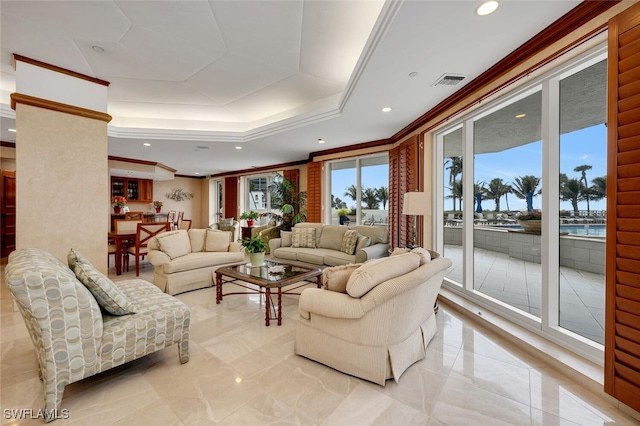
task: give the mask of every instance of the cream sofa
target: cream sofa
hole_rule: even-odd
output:
[[[383,226],[356,226],[349,228],[344,226],[305,222],[296,224],[291,232],[280,231],[281,238],[270,239],[269,243],[272,259],[277,261],[290,262],[301,262],[315,267],[320,266],[333,266],[365,262],[366,260],[388,256],[389,247],[388,240],[388,228]],[[356,237],[355,245],[351,244],[351,251],[346,245],[349,236],[348,231],[355,231]],[[304,232],[304,235],[296,240],[296,233]],[[353,243],[352,238],[349,242]]]
[[[324,364],[343,372],[384,386],[387,379],[394,378],[396,383],[404,371],[414,363],[424,358],[427,346],[437,330],[434,306],[445,272],[452,264],[451,260],[437,256],[432,260],[429,251],[414,248],[414,252],[373,260],[361,265],[347,265],[324,269],[323,274],[323,289],[303,289],[299,302],[299,317],[296,326],[295,353]]]
[[[61,404],[65,386],[177,343],[180,362],[187,363],[189,358],[190,309],[176,298],[161,292],[152,284],[139,278],[114,283],[94,269],[84,257],[72,249],[68,256],[69,267],[49,253],[34,247],[12,251],[5,271],[6,283],[14,298],[36,349],[35,353],[39,366],[39,374],[44,386],[44,409],[42,413],[47,423],[61,416]]]
[[[148,260],[154,267],[154,284],[163,291],[172,295],[188,291],[213,286],[213,273],[219,267],[242,263],[245,259],[245,255],[241,248],[240,244],[231,240],[231,232],[208,229],[192,229],[167,232],[150,239],[148,243]]]

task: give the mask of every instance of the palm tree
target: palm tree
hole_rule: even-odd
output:
[[[452,198],[453,200],[453,211],[456,212],[456,204],[455,202],[456,198],[460,200],[460,210],[462,207],[461,208],[462,198],[462,182],[461,180],[457,180],[452,182],[452,183],[449,187],[451,193],[452,194],[445,197],[448,198]]]
[[[526,200],[527,194],[530,191],[535,197],[541,193],[541,190],[537,190],[538,185],[539,185],[542,178],[531,175],[526,175],[524,176],[520,176],[515,178],[512,186],[511,184],[512,191],[518,198]]]
[[[363,191],[362,202],[365,203],[365,208],[370,209],[379,209],[379,201],[377,195],[377,191],[372,188],[368,188]]]
[[[342,201],[340,198],[336,197],[332,194],[331,195],[331,200],[332,208],[338,209],[342,208],[346,208],[346,202]]]
[[[592,180],[592,185],[590,189],[591,198],[595,201],[598,201],[602,199],[606,198],[606,176],[600,176],[602,177],[597,177]]]
[[[462,173],[463,169],[463,163],[462,156],[457,156],[455,157],[450,157],[445,160],[445,164],[450,163],[449,167],[445,168],[450,171],[449,178],[449,186],[451,189],[456,181],[457,176]],[[456,210],[456,201],[457,195],[453,193],[448,198],[453,198],[453,207],[454,213]],[[461,191],[460,194],[461,197]]]
[[[501,178],[493,178],[489,183],[485,190],[486,192],[485,197],[495,201],[495,211],[498,212],[500,211],[500,198],[508,193],[509,189],[509,185],[505,184]]]
[[[380,188],[376,189],[376,195],[380,203],[382,203],[383,209],[384,210],[386,210],[386,206],[389,198],[388,189],[387,187],[381,186]]]
[[[582,165],[574,168],[575,173],[576,172],[580,172],[581,174],[581,181],[582,181],[585,193],[585,197],[587,204],[587,215],[591,214],[590,213],[589,198],[589,188],[586,173],[587,170],[591,170],[592,169],[592,165]]]
[[[357,190],[356,186],[352,184],[348,187],[346,189],[344,194],[343,195],[352,199],[357,202]]]
[[[560,196],[563,201],[571,201],[572,206],[575,213],[578,214],[579,210],[578,205],[578,201],[582,200],[584,196],[584,192],[585,188],[581,180],[575,178],[571,178],[566,180],[563,184],[560,189]]]

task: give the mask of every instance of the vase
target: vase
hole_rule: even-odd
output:
[[[518,223],[523,227],[524,231],[524,232],[536,234],[540,235],[542,230],[541,226],[543,221],[539,220],[517,220]]]
[[[121,211],[121,207],[117,206],[114,206],[114,213],[116,214],[120,214]]]
[[[156,213],[160,213],[161,211],[161,207],[156,207],[155,209]]]
[[[247,226],[249,227],[253,227],[254,225],[254,220],[250,219],[247,219]]]
[[[257,253],[249,253],[250,263],[251,261],[251,266],[261,266],[264,264],[265,252],[261,252]]]

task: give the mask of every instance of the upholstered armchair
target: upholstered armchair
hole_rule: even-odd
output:
[[[228,231],[232,232],[232,236],[231,241],[233,242],[237,241],[240,237],[240,223],[233,218],[226,219],[220,219],[220,221],[209,225],[209,229],[216,229],[224,231]]]
[[[414,363],[424,358],[428,344],[437,331],[436,318],[433,308],[445,273],[452,263],[449,259],[440,257],[423,249],[413,249],[415,251],[369,261],[363,264],[344,265],[328,268],[323,271],[323,289],[305,289],[300,296],[298,321],[296,325],[295,353],[329,366],[337,370],[384,386],[387,379],[393,378],[397,382],[404,371]]]
[[[270,254],[269,244],[269,240],[280,237],[280,227],[276,225],[275,220],[271,220],[266,224],[261,226],[255,227],[251,229],[251,237],[259,236],[260,239],[267,244],[266,254]]]

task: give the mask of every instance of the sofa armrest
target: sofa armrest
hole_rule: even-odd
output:
[[[333,318],[356,319],[361,317],[365,312],[360,302],[360,298],[353,298],[347,294],[324,290],[315,288],[308,288],[303,290],[300,297],[298,309],[300,316],[306,319],[310,319],[311,315],[316,314]]]
[[[362,263],[367,260],[379,258],[388,256],[389,244],[378,243],[364,248],[357,251],[356,254],[355,263]]]
[[[269,240],[269,244],[270,252],[273,253],[276,249],[281,247],[281,238],[274,238]]]
[[[157,267],[168,263],[172,260],[168,255],[161,251],[157,250],[149,249],[147,256],[150,263],[155,267]]]

